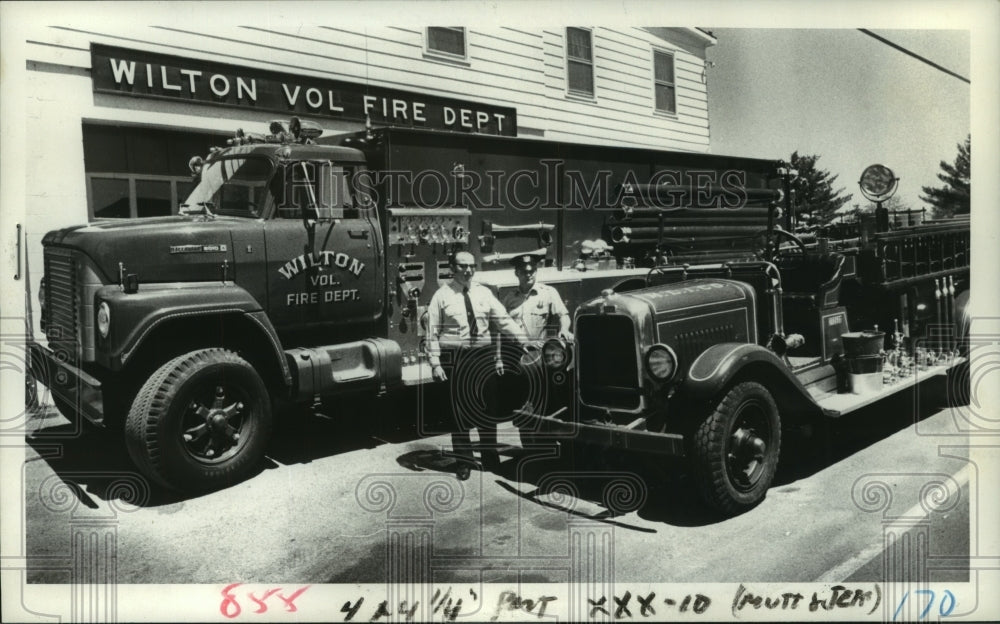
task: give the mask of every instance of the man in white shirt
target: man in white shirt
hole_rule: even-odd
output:
[[[469,431],[473,428],[479,428],[484,468],[495,469],[499,464],[498,453],[485,448],[496,445],[495,393],[497,356],[493,341],[493,330],[521,344],[527,344],[520,328],[509,316],[502,305],[486,286],[471,283],[476,267],[473,255],[462,250],[451,257],[452,280],[437,290],[428,305],[427,347],[434,380],[439,382],[450,381],[448,396],[455,420],[455,431],[452,435],[453,450],[456,454],[469,458],[473,456]]]

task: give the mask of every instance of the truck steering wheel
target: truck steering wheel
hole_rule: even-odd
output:
[[[776,239],[785,238],[794,243],[799,254],[805,255],[807,250],[803,241],[797,236],[792,233],[775,226],[771,233],[774,238],[774,245],[771,256],[769,258],[767,251],[769,245],[768,230],[762,230],[753,236],[754,246],[754,253],[760,259],[773,262],[776,261],[781,252],[780,242]],[[756,243],[763,243],[759,245]]]

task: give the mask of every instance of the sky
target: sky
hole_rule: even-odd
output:
[[[953,163],[958,145],[970,133],[970,85],[878,41],[855,29],[740,29],[707,27],[719,41],[707,51],[707,59],[715,64],[707,70],[712,153],[787,159],[793,151],[820,156],[817,166],[839,176],[833,187],[855,195],[847,205],[870,203],[861,195],[857,182],[866,166],[877,163],[890,167],[899,179],[898,196],[913,209],[926,206],[919,198],[922,186],[939,186],[940,160]],[[870,28],[873,32],[962,76],[970,78],[970,35],[965,30],[898,30]]]

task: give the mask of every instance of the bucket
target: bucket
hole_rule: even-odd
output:
[[[849,358],[855,357],[870,356],[878,355],[882,349],[884,342],[884,332],[878,331],[862,331],[858,332],[848,332],[841,335],[841,339],[845,350],[845,356]]]
[[[846,358],[849,374],[867,374],[871,373],[882,372],[883,368],[883,359],[881,355],[876,355],[872,356],[862,356],[850,358]]]
[[[881,372],[878,373],[858,374],[850,374],[849,377],[852,394],[868,394],[882,390],[883,386],[883,376]]]

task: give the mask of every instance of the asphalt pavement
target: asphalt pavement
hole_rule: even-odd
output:
[[[970,529],[980,521],[970,514],[967,461],[940,450],[961,445],[954,409],[944,405],[943,380],[924,385],[918,394],[887,399],[833,423],[829,431],[785,438],[777,480],[760,506],[735,518],[723,518],[702,506],[680,465],[649,466],[618,453],[568,458],[555,443],[510,451],[495,472],[474,471],[469,481],[458,481],[441,453],[450,445],[448,435],[427,435],[397,402],[348,402],[293,417],[275,432],[265,467],[253,478],[218,492],[189,497],[151,487],[131,465],[123,446],[113,435],[84,428],[79,432],[51,408],[32,418],[23,468],[27,581],[34,583],[66,583],[74,573],[74,537],[97,526],[114,548],[114,575],[118,583],[373,583],[424,578],[430,572],[436,582],[564,582],[578,577],[581,561],[621,582],[808,582],[820,580],[902,580],[913,577],[960,581],[969,577],[959,562],[968,557]],[[927,541],[923,565],[898,566],[886,548],[887,538],[905,534]],[[500,435],[515,447],[520,443],[515,429],[504,426]]]

